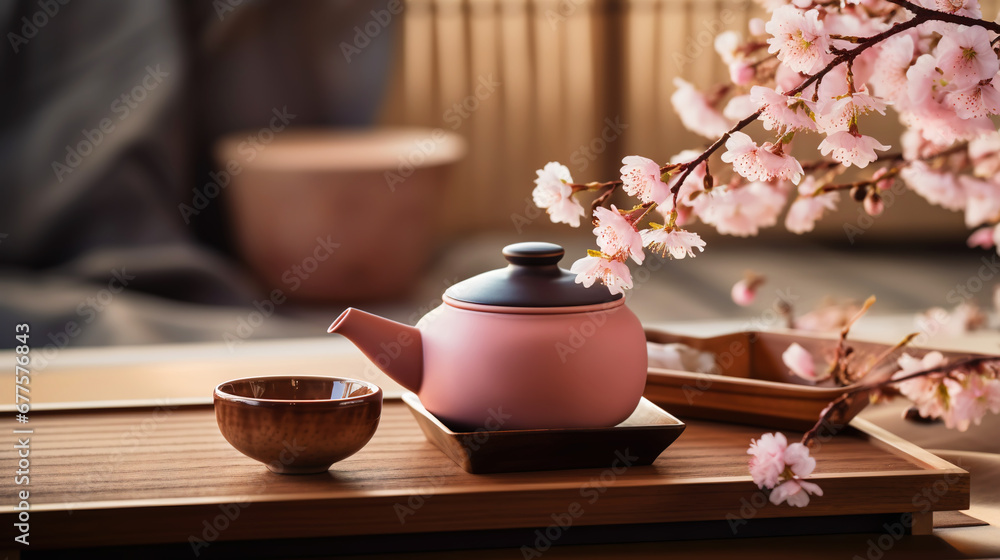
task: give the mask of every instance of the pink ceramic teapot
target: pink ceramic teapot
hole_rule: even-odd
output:
[[[502,250],[509,266],[472,277],[447,289],[442,303],[412,327],[349,308],[334,321],[328,331],[346,336],[380,369],[403,386],[417,393],[424,407],[452,428],[527,429],[601,427],[616,425],[628,417],[637,406],[645,385],[647,365],[646,339],[638,318],[625,306],[622,294],[613,295],[601,285],[589,289],[575,282],[575,275],[557,266],[565,251],[559,245],[532,242],[509,245]]]

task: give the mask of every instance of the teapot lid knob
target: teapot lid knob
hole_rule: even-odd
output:
[[[509,263],[514,265],[529,266],[548,266],[555,265],[561,260],[565,253],[564,249],[560,246],[556,244],[543,242],[522,242],[509,245],[503,248],[502,254]]]

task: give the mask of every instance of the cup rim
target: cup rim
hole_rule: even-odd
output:
[[[353,378],[333,376],[305,375],[274,375],[272,376],[251,376],[224,381],[216,386],[214,390],[214,399],[230,402],[242,402],[247,404],[270,405],[290,404],[303,405],[313,403],[319,404],[330,403],[345,403],[366,401],[382,396],[382,389],[374,383]],[[369,388],[372,392],[362,395],[332,399],[268,399],[238,395],[222,390],[222,386],[233,383],[251,381],[267,381],[280,379],[316,380],[331,381],[341,381],[359,383]]]

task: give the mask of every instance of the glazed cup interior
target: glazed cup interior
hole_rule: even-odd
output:
[[[220,397],[234,399],[266,402],[283,401],[294,402],[309,401],[340,401],[361,398],[376,393],[380,390],[376,385],[359,380],[321,377],[261,377],[234,380],[220,384],[216,390]]]

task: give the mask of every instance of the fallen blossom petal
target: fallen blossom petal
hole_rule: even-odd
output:
[[[806,350],[797,343],[793,343],[782,353],[782,360],[792,373],[800,378],[812,381],[816,380],[815,361],[811,353]]]

